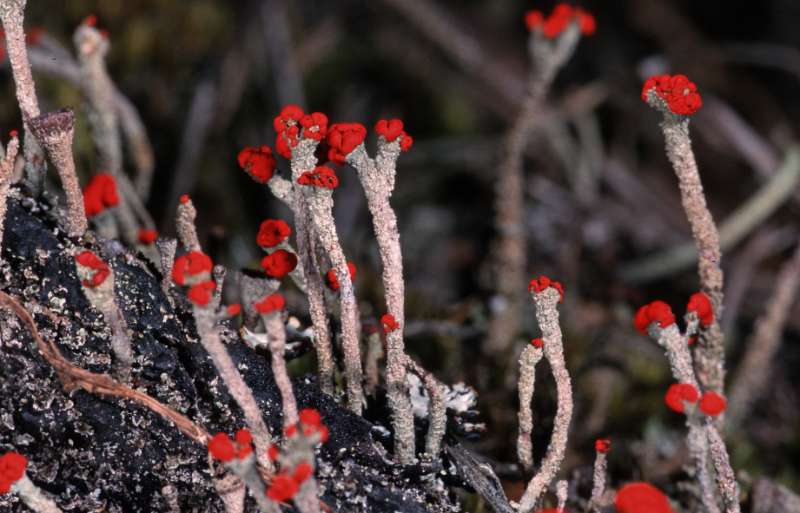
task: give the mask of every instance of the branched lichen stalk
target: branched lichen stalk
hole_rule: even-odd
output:
[[[664,101],[656,94],[655,90],[650,90],[648,97],[648,103],[662,112],[663,118],[661,125],[665,140],[666,153],[678,179],[683,208],[690,224],[698,255],[698,272],[702,290],[711,300],[715,315],[713,323],[701,332],[700,342],[695,352],[698,379],[704,389],[710,389],[721,395],[724,387],[724,343],[723,336],[718,320],[722,314],[723,298],[723,273],[720,266],[721,258],[720,240],[717,227],[707,206],[698,168],[691,145],[689,133],[689,118],[672,113]]]
[[[549,287],[541,292],[533,294],[537,318],[544,344],[544,355],[550,365],[556,383],[557,409],[551,440],[539,470],[528,484],[520,502],[519,513],[528,513],[532,511],[541,495],[551,483],[559,470],[564,457],[573,408],[571,381],[565,362],[561,329],[559,323],[559,315],[556,306],[560,299],[560,294],[555,288]]]
[[[395,436],[395,455],[401,463],[408,464],[414,460],[414,426],[412,409],[405,378],[406,368],[405,364],[406,356],[404,348],[404,287],[402,254],[396,216],[389,201],[394,188],[396,172],[396,164],[400,151],[400,138],[390,143],[380,138],[378,146],[378,152],[374,161],[368,157],[363,143],[355,148],[347,157],[347,162],[355,167],[366,196],[369,210],[371,214],[382,263],[382,276],[388,313],[392,315],[399,327],[386,333],[386,367],[387,397],[392,413],[392,419]]]
[[[363,376],[359,342],[359,327],[356,299],[345,256],[339,241],[333,216],[333,199],[331,190],[307,186],[301,186],[296,183],[302,173],[312,170],[316,167],[316,158],[314,152],[318,143],[312,139],[301,138],[292,151],[291,167],[296,196],[303,196],[304,202],[300,208],[308,212],[315,237],[328,256],[337,275],[340,288],[341,321],[348,408],[355,413],[360,414],[362,410],[364,397],[362,380]],[[314,248],[310,243],[306,250],[310,251]],[[312,287],[309,282],[309,292]]]
[[[499,234],[494,246],[493,271],[496,282],[497,303],[493,311],[484,348],[487,354],[499,354],[505,352],[519,328],[523,313],[523,298],[518,285],[523,282],[526,274],[526,250],[527,240],[524,221],[525,203],[525,182],[523,166],[524,153],[532,131],[539,120],[541,110],[548,91],[559,69],[569,60],[577,44],[580,34],[577,24],[573,23],[558,39],[552,42],[545,39],[539,31],[532,31],[529,41],[529,49],[533,66],[527,85],[527,93],[519,113],[506,137],[503,159],[498,168],[498,177],[495,190],[495,227]]]
[[[298,410],[291,382],[287,370],[285,358],[285,348],[286,336],[285,327],[279,312],[273,312],[262,316],[269,342],[273,375],[281,395],[282,400],[283,422],[284,427],[295,425],[298,421]]]
[[[26,46],[26,37],[23,24],[26,0],[0,0],[0,18],[4,30],[6,51],[8,55],[15,84],[16,95],[22,115],[23,125],[25,130],[24,147],[26,185],[33,196],[37,196],[42,192],[46,170],[43,152],[36,136],[30,133],[28,123],[30,119],[40,116],[40,112]]]
[[[57,170],[66,196],[67,210],[65,222],[68,235],[74,237],[81,236],[87,229],[88,223],[85,213],[82,193],[76,172],[72,149],[74,130],[74,112],[68,109],[61,110],[45,114],[28,120],[29,125],[34,134],[44,147]]]
[[[544,355],[543,349],[528,345],[522,351],[519,361],[518,393],[519,397],[519,410],[518,414],[519,430],[517,442],[517,451],[518,459],[523,468],[527,472],[531,471],[533,467],[532,442],[533,419],[531,403],[534,394],[535,380],[535,367]]]
[[[15,134],[14,133],[6,146],[5,153],[0,161],[0,254],[2,251],[5,215],[7,208],[7,201],[8,193],[11,182],[13,176],[14,166],[18,152],[19,146],[19,141]]]

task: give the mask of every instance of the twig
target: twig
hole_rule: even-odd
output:
[[[517,441],[517,457],[525,472],[530,472],[533,467],[532,441],[533,419],[531,403],[534,394],[535,380],[535,367],[544,355],[543,350],[531,344],[524,347],[519,360],[518,392],[519,398],[519,410],[518,414],[519,430]]]

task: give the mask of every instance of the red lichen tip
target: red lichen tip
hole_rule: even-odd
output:
[[[277,153],[286,158],[291,158],[291,149],[297,145],[298,141],[299,130],[298,123],[305,115],[302,109],[298,105],[291,104],[285,106],[274,120],[274,127],[277,134],[275,146]],[[322,121],[319,117],[317,121]],[[311,120],[313,123],[313,114]],[[324,122],[327,123],[327,117]]]
[[[542,34],[549,39],[553,39],[560,35],[572,22],[576,22],[582,34],[587,36],[595,33],[596,29],[596,22],[594,17],[589,13],[579,8],[575,8],[565,3],[559,3],[553,10],[549,16],[545,18],[542,12],[537,10],[533,10],[526,12],[524,19],[526,27],[528,31],[541,30]]]
[[[315,434],[319,436],[319,440],[323,443],[327,441],[329,436],[328,428],[323,424],[321,416],[318,410],[311,408],[307,408],[300,411],[298,415],[304,436],[311,436]],[[289,428],[295,428],[290,435],[287,431],[288,438],[296,434],[296,426],[289,426]]]
[[[231,304],[226,307],[226,311],[227,315],[232,317],[237,316],[241,313],[241,305],[238,303],[233,303],[235,304]]]
[[[697,316],[701,325],[704,327],[708,326],[713,323],[714,317],[713,307],[712,307],[711,302],[707,295],[702,292],[697,292],[690,297],[686,308],[687,312],[694,312]]]
[[[261,223],[256,239],[257,244],[261,247],[270,248],[276,246],[286,239],[291,233],[291,228],[284,220],[268,219]]]
[[[330,147],[328,157],[331,161],[342,164],[345,163],[346,157],[357,147],[362,144],[366,136],[366,130],[364,126],[358,123],[338,123],[332,125],[328,132],[327,141]]]
[[[611,439],[597,439],[595,442],[595,448],[596,452],[602,453],[606,453],[610,452],[611,448]]]
[[[280,455],[280,451],[278,446],[274,444],[271,444],[267,451],[267,455],[270,461],[276,461]]]
[[[633,482],[625,485],[618,490],[615,501],[615,506],[617,513],[674,513],[669,503],[668,497],[655,487],[646,482]]]
[[[261,260],[261,266],[269,277],[277,279],[281,279],[296,268],[298,261],[297,256],[293,253],[284,249],[279,249],[266,256]]]
[[[139,242],[143,244],[148,245],[152,244],[156,240],[158,236],[158,232],[156,230],[148,229],[140,229],[138,234],[138,238]]]
[[[531,345],[537,348],[543,348],[544,344],[544,342],[542,338],[535,338],[530,341]]]
[[[223,462],[231,462],[236,456],[236,449],[230,437],[225,433],[218,433],[208,442],[208,450],[212,457]]]
[[[538,278],[535,278],[530,281],[528,289],[530,293],[534,293],[538,294],[551,287],[558,291],[560,298],[559,303],[563,302],[564,296],[564,289],[560,282],[552,280],[546,276],[543,275]]]
[[[671,385],[668,389],[664,397],[664,401],[669,408],[678,413],[685,413],[685,403],[696,403],[699,398],[699,392],[692,384],[684,383],[677,383]]]
[[[110,274],[110,269],[108,265],[93,252],[86,250],[76,255],[75,258],[76,262],[83,267],[90,269],[92,272],[90,278],[82,280],[82,285],[89,288],[96,288],[102,284]]]
[[[524,20],[526,28],[529,32],[537,28],[541,27],[544,21],[544,16],[542,12],[538,10],[530,10],[525,13]]]
[[[657,300],[639,308],[634,318],[634,325],[638,331],[647,336],[647,330],[651,323],[657,322],[661,328],[665,328],[675,323],[675,317],[669,305],[663,301]]]
[[[712,391],[705,391],[700,400],[699,407],[702,412],[710,416],[716,416],[725,411],[727,403],[725,398]]]
[[[285,502],[292,499],[299,490],[299,485],[289,474],[281,472],[273,477],[266,492],[267,497],[276,502]]]
[[[267,296],[260,301],[254,304],[255,309],[262,314],[268,314],[274,312],[283,310],[285,306],[285,298],[279,293],[274,293]]]
[[[695,84],[688,79],[684,74],[672,75],[664,74],[649,78],[643,86],[641,96],[643,101],[647,102],[649,94],[651,90],[662,99],[666,102],[668,107],[673,113],[681,115],[692,115],[702,107],[702,100]]]
[[[292,477],[297,484],[301,484],[313,475],[313,467],[307,462],[300,462],[295,468]]]
[[[120,200],[117,190],[116,182],[113,176],[107,173],[101,173],[94,176],[86,186],[83,191],[84,206],[87,217],[92,217],[100,213],[107,208],[115,207],[119,204]]]
[[[326,274],[326,286],[330,289],[334,291],[338,291],[340,289],[340,285],[336,271],[333,267]],[[350,262],[347,262],[347,266],[350,277],[351,283],[353,283],[357,274],[357,269],[354,263]]]
[[[301,410],[298,414],[299,421],[303,424],[316,427],[320,427],[322,424],[322,419],[321,415],[317,409],[311,408],[306,408]]]
[[[297,181],[298,184],[308,186],[312,186],[325,189],[333,189],[339,186],[338,178],[332,168],[325,166],[318,166],[312,171],[308,171],[301,174]]]
[[[185,194],[184,194],[180,196],[179,201],[181,204],[185,204],[189,202],[190,200],[190,199],[189,195]]]
[[[394,331],[400,328],[399,324],[396,320],[392,314],[386,313],[380,319],[380,320],[384,333],[389,333]]]
[[[270,148],[266,144],[257,148],[253,147],[245,147],[238,153],[237,160],[240,167],[244,170],[256,181],[263,184],[268,182],[274,174],[276,167],[276,160]]]
[[[95,14],[91,14],[87,16],[86,16],[82,22],[82,24],[88,26],[88,27],[92,27],[96,26],[97,22],[97,18]]]
[[[216,288],[216,283],[211,280],[207,280],[195,284],[191,286],[187,294],[187,298],[194,304],[202,307],[208,305]]]
[[[9,137],[13,139],[18,137],[18,132],[16,129],[9,131]]]
[[[16,452],[9,452],[0,456],[0,494],[4,494],[9,492],[12,485],[24,476],[28,461],[26,457]]]
[[[174,282],[179,285],[183,285],[190,284],[190,282],[203,281],[207,280],[213,268],[213,262],[209,256],[200,251],[192,251],[177,258],[174,263],[172,271],[172,277]]]
[[[315,112],[304,116],[298,121],[303,128],[302,136],[306,138],[321,141],[326,138],[328,127],[328,117],[323,113],[319,112]]]

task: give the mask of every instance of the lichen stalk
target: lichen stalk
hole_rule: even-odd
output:
[[[62,513],[62,511],[50,497],[46,496],[28,477],[25,473],[20,480],[15,482],[11,488],[22,500],[30,509],[37,513]]]
[[[25,173],[26,187],[34,197],[38,197],[43,190],[44,180],[46,172],[44,155],[37,137],[30,132],[29,120],[39,116],[40,112],[26,46],[26,36],[24,30],[24,11],[27,0],[1,0],[0,5],[0,19],[2,23],[5,36],[5,44],[13,75],[17,100],[20,107],[25,134],[24,141]]]
[[[356,169],[367,199],[367,204],[371,215],[382,264],[382,276],[388,313],[393,316],[399,327],[386,334],[386,373],[387,397],[392,413],[392,419],[395,436],[395,455],[401,463],[408,464],[414,460],[414,428],[412,408],[405,380],[406,367],[403,330],[404,324],[404,287],[402,254],[396,216],[390,204],[390,198],[394,188],[396,172],[396,163],[400,153],[400,137],[390,143],[379,137],[377,157],[373,160],[368,157],[363,143],[355,148],[345,159]]]
[[[246,488],[243,482],[236,476],[230,473],[226,473],[222,478],[213,480],[214,487],[222,501],[225,508],[225,513],[243,513],[244,509],[244,503],[246,495]]]
[[[267,456],[267,452],[271,444],[271,435],[263,419],[261,411],[250,387],[246,384],[222,342],[216,325],[216,318],[210,309],[194,306],[194,313],[198,334],[204,347],[234,400],[242,408],[248,428],[252,433],[259,463],[263,467],[271,472],[273,471],[273,465]]]
[[[529,482],[520,501],[519,513],[527,513],[533,510],[542,493],[546,490],[559,470],[564,457],[573,408],[571,379],[566,367],[558,311],[556,306],[560,299],[560,294],[555,288],[549,287],[541,292],[532,294],[536,310],[536,315],[544,343],[544,355],[550,365],[556,383],[557,403],[557,410],[550,442],[539,470]]]
[[[363,376],[359,342],[359,325],[355,295],[345,256],[339,241],[333,217],[333,203],[332,190],[297,185],[297,181],[301,174],[316,167],[316,159],[314,151],[318,143],[312,139],[301,138],[292,150],[291,168],[296,195],[302,195],[305,203],[300,206],[308,212],[316,239],[327,254],[336,272],[340,287],[341,324],[348,409],[359,415],[363,408],[364,395],[362,382]],[[309,244],[308,250],[314,247]]]
[[[277,311],[261,316],[264,324],[269,342],[269,349],[271,353],[271,362],[274,378],[280,392],[282,400],[283,422],[284,428],[298,423],[298,411],[291,381],[286,367],[285,354],[286,333],[281,314]]]
[[[533,469],[532,441],[533,419],[531,403],[534,394],[535,380],[535,367],[544,355],[544,350],[528,344],[523,350],[520,356],[519,363],[518,393],[519,399],[519,410],[518,414],[519,430],[517,441],[517,453],[519,462],[527,473]]]
[[[429,400],[428,411],[428,429],[426,433],[425,447],[425,451],[428,457],[434,459],[438,458],[439,453],[441,449],[441,444],[446,431],[447,418],[446,413],[446,387],[430,372],[417,362],[410,357],[406,356],[406,359],[409,370],[418,375],[421,379],[428,395]]]
[[[664,350],[670,365],[672,373],[676,380],[680,383],[688,383],[698,389],[698,384],[692,362],[692,357],[685,339],[681,334],[677,324],[674,323],[664,328],[659,327],[658,323],[653,322],[648,327],[648,333]]]
[[[558,511],[565,511],[565,507],[568,495],[568,480],[559,480],[556,484],[557,508]]]
[[[162,276],[161,285],[162,290],[166,297],[172,302],[170,294],[172,287],[172,279],[171,275],[178,243],[176,239],[159,237],[155,242],[159,255]]]
[[[7,200],[9,188],[13,177],[14,166],[19,148],[19,141],[16,135],[12,133],[11,139],[10,139],[0,162],[0,256],[2,252],[5,216],[7,208]]]
[[[605,492],[605,487],[607,475],[607,456],[606,452],[596,450],[593,468],[593,475],[591,496],[589,506],[594,513],[600,513],[603,505],[603,496]]]
[[[366,340],[367,344],[367,351],[365,357],[365,365],[364,369],[365,377],[365,390],[368,395],[374,395],[377,387],[380,381],[380,375],[379,360],[384,357],[384,352],[380,334],[377,329],[368,335]]]
[[[698,168],[692,148],[689,133],[689,118],[672,113],[664,100],[652,89],[648,94],[648,104],[662,112],[663,120],[660,125],[664,135],[666,153],[678,179],[682,204],[691,228],[698,255],[698,273],[702,291],[710,298],[715,315],[713,323],[701,332],[700,340],[695,351],[695,362],[697,369],[697,377],[704,389],[709,389],[721,394],[724,388],[725,369],[724,364],[724,339],[718,320],[722,314],[723,300],[723,273],[720,266],[721,260],[721,253],[718,229],[707,206]]]
[[[712,419],[708,418],[705,421],[705,431],[707,435],[709,450],[714,468],[717,481],[718,488],[725,504],[725,513],[740,513],[739,494],[739,489],[734,472],[731,466],[727,450],[724,442]]]
[[[581,35],[577,24],[572,23],[569,29],[565,30],[559,38],[552,42],[543,37],[539,31],[533,31],[529,39],[529,51],[533,67],[527,85],[527,91],[518,115],[506,136],[504,157],[498,168],[498,177],[495,188],[495,227],[499,234],[493,248],[493,272],[496,282],[497,305],[493,310],[484,347],[487,353],[492,355],[504,353],[519,329],[524,310],[524,301],[518,285],[524,281],[526,270],[527,237],[524,224],[525,206],[525,182],[523,165],[525,149],[530,139],[531,132],[538,122],[545,98],[558,71],[570,59]]]
[[[191,199],[186,195],[178,205],[176,213],[176,230],[181,244],[186,251],[200,251],[201,248],[197,234],[195,223],[197,212]]]
[[[66,197],[67,209],[65,221],[67,234],[72,237],[81,236],[87,230],[88,222],[85,213],[82,193],[76,172],[72,149],[74,130],[74,112],[68,108],[45,114],[27,121],[36,138],[41,142],[58,172]]]

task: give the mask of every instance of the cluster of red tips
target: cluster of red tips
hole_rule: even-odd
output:
[[[540,349],[544,347],[544,342],[542,338],[535,338],[530,340],[531,345],[535,347]]]
[[[91,269],[91,278],[82,280],[82,285],[89,288],[96,288],[102,284],[110,274],[110,269],[108,265],[93,252],[86,250],[74,256],[76,261],[80,266]]]
[[[685,403],[689,403],[693,404],[697,402],[699,398],[699,392],[692,384],[684,383],[677,383],[670,386],[665,395],[664,400],[667,406],[672,410],[678,413],[685,413]]]
[[[387,313],[381,316],[380,320],[384,333],[389,333],[394,331],[400,328],[399,324],[396,320],[393,315]]]
[[[310,186],[326,189],[333,189],[339,186],[338,178],[332,168],[325,166],[317,166],[314,170],[305,172],[297,179],[297,183],[301,185]]]
[[[277,133],[275,146],[277,153],[288,159],[291,159],[291,149],[297,145],[300,128],[298,123],[305,115],[301,107],[293,104],[285,106],[274,120],[274,128]]]
[[[326,274],[326,284],[329,289],[334,291],[338,291],[340,289],[340,285],[337,274],[335,268],[331,268]],[[347,262],[348,273],[350,277],[351,283],[354,282],[357,273],[357,269],[354,263],[350,262]]]
[[[338,123],[332,125],[328,132],[327,141],[330,147],[328,156],[329,160],[340,164],[344,164],[347,156],[357,147],[362,144],[366,136],[366,128],[359,123]]]
[[[158,236],[158,232],[156,230],[148,229],[140,229],[138,235],[138,239],[140,243],[147,245],[154,243]]]
[[[564,289],[560,282],[551,279],[543,275],[538,278],[535,278],[530,281],[528,289],[530,293],[534,293],[538,294],[551,287],[558,291],[560,298],[559,302],[563,302],[564,294]]]
[[[318,436],[320,442],[325,443],[329,437],[329,432],[327,427],[322,422],[321,415],[318,410],[311,408],[307,408],[300,411],[298,415],[300,426],[302,430],[302,434],[306,437]],[[295,436],[296,432],[291,433],[291,428],[295,426],[290,426],[286,431],[286,435],[289,437]]]
[[[273,477],[266,492],[267,497],[276,502],[285,502],[292,499],[299,490],[300,485],[313,475],[313,468],[309,462],[302,462],[297,464],[291,473],[282,471]]]
[[[681,74],[673,75],[664,74],[649,78],[645,83],[642,90],[642,100],[648,102],[648,96],[651,90],[666,102],[669,108],[673,113],[681,115],[690,115],[695,113],[698,109],[702,107],[702,100],[695,84],[689,80],[686,76]]]
[[[386,142],[393,142],[399,138],[400,138],[399,145],[400,144],[401,151],[408,151],[413,144],[413,139],[403,130],[404,126],[402,121],[399,119],[392,119],[388,120],[382,119],[377,122],[374,129],[377,134],[383,137]]]
[[[91,27],[95,27],[97,23],[97,19],[96,15],[92,14],[89,15],[85,17],[81,24]]]
[[[87,217],[92,217],[99,214],[106,208],[114,207],[118,205],[120,201],[115,180],[113,176],[107,173],[102,173],[93,177],[83,190],[84,206]]]
[[[633,482],[625,485],[618,490],[615,500],[615,506],[617,513],[674,513],[671,507],[667,496],[658,489],[648,483],[642,482]]]
[[[303,128],[303,137],[315,140],[319,142],[326,138],[327,132],[328,119],[326,115],[320,112],[315,112],[304,116],[299,120],[300,124]]]
[[[298,261],[297,256],[293,253],[284,249],[278,249],[264,257],[261,261],[261,265],[267,275],[272,278],[280,280],[296,268]]]
[[[268,182],[274,174],[276,167],[276,160],[271,149],[267,146],[263,145],[257,148],[253,147],[246,147],[239,152],[237,159],[240,167],[256,181],[263,184]]]
[[[200,251],[192,251],[177,258],[174,263],[172,271],[172,277],[174,282],[179,285],[188,285],[192,283],[207,280],[213,268],[213,262],[209,256]]]
[[[596,452],[604,454],[610,452],[611,448],[611,439],[597,439],[595,442],[595,448]]]
[[[657,322],[661,328],[665,328],[675,323],[675,317],[669,305],[663,301],[657,300],[639,308],[634,318],[634,325],[637,330],[646,336],[648,328],[652,323]]]
[[[716,416],[725,411],[727,404],[726,399],[713,391],[705,391],[700,399],[699,408],[705,414],[711,416]]]
[[[686,308],[688,312],[694,312],[697,316],[701,325],[706,327],[713,323],[714,319],[714,314],[711,302],[707,295],[702,292],[697,292],[690,297]]]
[[[545,18],[542,12],[537,10],[528,11],[525,15],[525,23],[528,31],[541,30],[543,35],[550,39],[555,38],[566,29],[572,21],[577,23],[583,35],[593,35],[596,30],[596,22],[594,16],[582,9],[573,7],[565,3],[560,3],[554,9],[549,16]]]
[[[236,459],[242,460],[248,457],[252,452],[252,435],[248,430],[243,428],[238,431],[235,435],[235,440],[233,440],[225,433],[218,433],[208,442],[208,450],[212,457],[225,463],[232,461]]]
[[[259,229],[256,240],[257,243],[260,247],[267,248],[275,247],[286,239],[291,233],[291,229],[287,223],[282,220],[269,219],[262,222]]]
[[[24,476],[28,461],[26,457],[16,452],[9,452],[0,457],[0,494],[4,494],[9,493],[12,485]]]
[[[283,310],[285,306],[285,298],[279,293],[274,293],[265,297],[260,301],[254,304],[255,309],[262,314],[269,314],[273,312],[278,312]]]
[[[216,283],[212,280],[207,280],[195,284],[191,286],[187,294],[187,298],[193,303],[198,306],[206,306],[210,301],[216,288]]]

